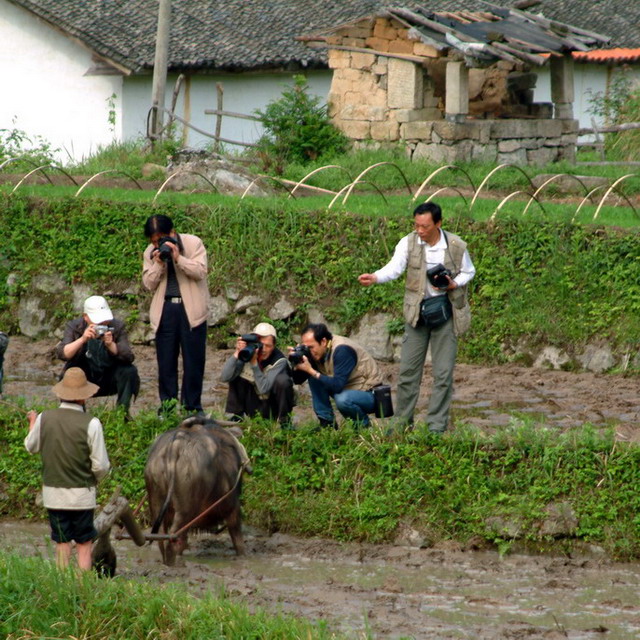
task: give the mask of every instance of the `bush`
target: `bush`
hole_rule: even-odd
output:
[[[31,137],[24,131],[15,127],[8,129],[0,129],[0,164],[15,157],[22,159],[5,166],[7,171],[20,172],[33,169],[36,165],[53,164],[55,160],[54,155],[60,150],[52,148],[49,142],[40,136],[36,135]],[[15,119],[12,124],[15,125]]]
[[[298,75],[294,77],[294,84],[286,89],[280,98],[268,104],[264,111],[256,110],[256,115],[260,118],[266,132],[258,142],[258,151],[263,157],[263,162],[268,165],[275,164],[280,173],[285,162],[307,162],[316,159],[323,154],[344,152],[348,145],[348,139],[330,122],[327,111],[327,105],[320,104],[320,99],[309,95],[306,77]]]
[[[603,117],[607,125],[615,125],[640,122],[640,87],[631,80],[629,67],[623,67],[622,71],[614,75],[611,85],[606,94],[599,92],[590,97],[590,110],[594,115]],[[612,159],[633,161],[638,160],[640,153],[640,129],[607,134],[605,138],[605,146]]]

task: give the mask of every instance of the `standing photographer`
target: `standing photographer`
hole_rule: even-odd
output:
[[[277,331],[270,323],[260,322],[251,333],[238,338],[235,351],[227,360],[221,372],[221,381],[229,383],[226,411],[237,418],[259,414],[266,419],[277,419],[283,429],[291,428],[291,415],[294,405],[293,383],[289,364],[285,356],[276,346]]]
[[[171,400],[178,400],[178,355],[182,352],[183,376],[179,401],[188,413],[203,413],[201,400],[205,363],[209,292],[207,282],[207,254],[203,242],[195,235],[179,234],[175,231],[172,220],[166,215],[159,214],[148,217],[144,227],[144,234],[151,241],[143,253],[143,270],[142,281],[145,288],[154,293],[150,308],[150,322],[154,331],[158,370],[159,397],[161,402],[161,412]]]
[[[301,335],[301,345],[290,351],[289,358],[294,364],[294,383],[299,384],[308,379],[312,397],[313,408],[321,426],[337,427],[335,416],[331,403],[332,396],[340,413],[361,426],[367,427],[370,423],[369,415],[375,411],[374,388],[382,384],[383,379],[376,362],[361,346],[348,338],[332,334],[324,323],[306,325]]]
[[[422,378],[427,348],[431,344],[433,382],[427,417],[429,431],[443,433],[448,427],[450,405],[453,392],[453,374],[457,349],[457,337],[468,329],[470,322],[470,312],[467,296],[467,285],[476,273],[464,241],[457,236],[441,229],[442,213],[440,206],[431,202],[418,206],[414,211],[414,231],[400,240],[389,263],[374,273],[361,274],[358,278],[363,287],[394,280],[407,270],[404,302],[405,332],[403,337],[397,395],[397,416],[407,424],[412,426]]]
[[[105,298],[101,296],[91,296],[84,301],[83,316],[67,323],[62,341],[56,347],[57,357],[65,361],[63,373],[75,366],[83,370],[89,382],[98,385],[97,397],[117,394],[116,405],[124,407],[127,414],[132,400],[139,392],[140,382],[139,373],[133,364],[134,358],[123,320],[113,319],[113,314]]]

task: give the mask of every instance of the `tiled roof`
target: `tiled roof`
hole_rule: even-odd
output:
[[[174,70],[241,70],[324,66],[326,52],[307,47],[295,37],[376,13],[391,5],[414,9],[420,6],[430,11],[484,10],[488,3],[477,0],[426,0],[422,2],[395,0],[173,0],[169,69]],[[8,0],[40,17],[68,35],[78,39],[100,56],[113,61],[135,73],[153,68],[158,0]],[[544,0],[541,4],[527,11],[538,12],[541,8],[546,16],[614,37],[612,44],[622,46],[640,46],[640,31],[638,17],[640,3],[635,0]],[[494,0],[493,5],[512,6],[516,0]]]
[[[380,14],[409,29],[409,37],[442,51],[454,49],[468,61],[469,66],[482,66],[498,60],[506,60],[513,63],[519,59],[528,64],[543,65],[547,60],[543,53],[553,53],[560,54],[577,50],[585,52],[597,46],[609,45],[607,36],[588,33],[565,24],[559,26],[546,18],[518,10],[493,6],[481,11],[438,11],[419,9],[412,11],[405,8],[391,8]],[[305,36],[304,40],[329,43],[327,47],[342,46],[330,40],[336,32],[336,27],[327,31]]]
[[[636,48],[640,47],[640,0],[543,0],[539,5],[526,9],[531,12],[542,12],[546,17],[583,28],[608,35],[611,39],[611,46],[620,47]]]
[[[640,48],[614,48],[612,49],[603,49],[586,52],[573,52],[573,57],[576,61],[600,64],[619,63],[632,63],[640,61]]]

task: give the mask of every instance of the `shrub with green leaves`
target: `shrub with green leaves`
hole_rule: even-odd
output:
[[[59,150],[52,147],[51,143],[41,136],[37,135],[30,136],[24,131],[14,126],[10,128],[0,129],[0,164],[13,158],[20,159],[6,165],[5,171],[18,172],[28,171],[38,166],[46,164],[54,164],[54,156]]]
[[[615,73],[606,93],[598,92],[592,95],[589,100],[591,113],[597,116],[602,117],[607,125],[619,125],[627,123],[636,123],[640,121],[640,87],[633,81],[630,67],[624,67]],[[606,149],[612,159],[636,161],[640,158],[640,130],[630,130],[606,134],[605,139]]]
[[[258,143],[258,150],[263,156],[263,162],[281,167],[284,162],[308,162],[328,153],[340,153],[348,147],[348,139],[328,120],[327,105],[321,104],[320,98],[309,95],[306,77],[298,75],[294,77],[294,84],[286,88],[280,98],[269,103],[264,110],[255,112],[259,117],[266,132]]]

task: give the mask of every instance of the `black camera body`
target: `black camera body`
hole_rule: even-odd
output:
[[[108,325],[103,324],[99,324],[94,326],[94,329],[98,338],[99,338],[103,337],[105,333],[114,331],[114,327],[112,327]]]
[[[288,358],[292,366],[295,366],[302,363],[305,355],[310,362],[312,360],[312,356],[308,346],[301,344],[293,348],[293,350],[289,353]]]
[[[238,360],[244,363],[249,362],[252,358],[255,352],[262,349],[262,344],[260,341],[260,336],[254,333],[240,335],[240,339],[246,343],[245,347],[238,352]]]
[[[438,289],[446,289],[449,285],[449,278],[453,278],[452,272],[440,263],[427,270],[427,277],[432,286]]]
[[[161,236],[158,241],[158,246],[157,250],[161,258],[164,262],[168,262],[172,260],[172,250],[171,245],[177,245],[176,239],[171,236]]]

